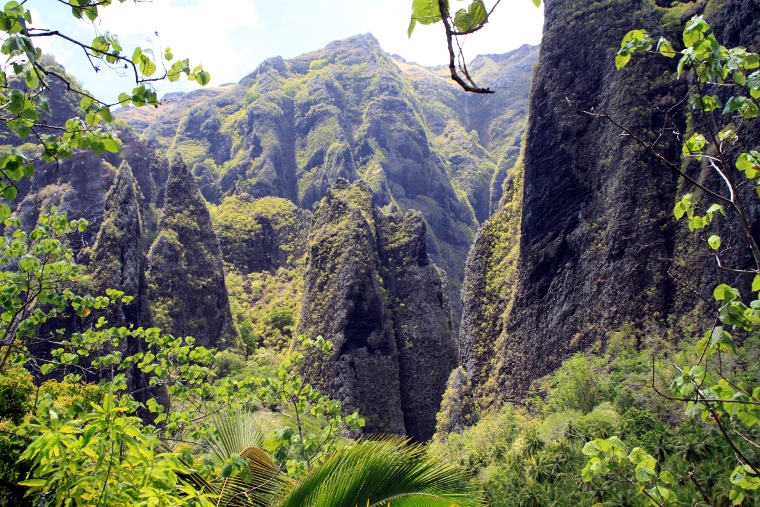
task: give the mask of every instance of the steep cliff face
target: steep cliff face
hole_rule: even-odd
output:
[[[90,224],[87,231],[71,245],[77,253],[81,248],[93,245],[104,218],[107,195],[115,181],[118,167],[124,162],[128,163],[137,186],[136,198],[147,230],[156,230],[155,215],[149,206],[161,200],[169,167],[160,156],[129,130],[120,130],[119,135],[122,142],[121,153],[100,157],[88,151],[76,152],[71,159],[53,163],[46,163],[38,166],[31,180],[23,180],[17,201],[16,211],[25,228],[35,227],[40,212],[49,210],[54,205],[71,219],[85,218]]]
[[[146,270],[147,266],[145,233],[141,210],[141,193],[128,162],[122,162],[115,181],[106,196],[103,220],[94,245],[81,250],[76,261],[85,267],[87,288],[94,294],[104,295],[108,289],[117,289],[134,299],[129,303],[118,303],[106,310],[94,312],[81,323],[81,328],[89,328],[103,315],[111,326],[136,326],[149,327],[152,323],[147,294]],[[160,401],[167,399],[168,394],[164,389],[150,388],[150,376],[140,371],[135,365],[124,371],[129,389],[137,392],[136,399],[143,402],[152,397],[158,397]],[[145,342],[129,336],[118,347],[125,357],[147,349]],[[139,413],[147,420],[151,420],[148,411],[143,409]]]
[[[585,4],[563,0],[547,0],[544,37],[533,83],[529,124],[525,140],[524,166],[516,165],[513,175],[525,179],[521,189],[511,197],[506,191],[502,208],[482,229],[468,261],[460,351],[463,365],[482,404],[523,397],[534,380],[550,372],[572,353],[606,343],[606,333],[630,323],[642,333],[676,336],[683,330],[678,323],[698,304],[676,275],[684,264],[715,272],[697,253],[698,242],[676,225],[670,214],[680,187],[675,177],[631,142],[619,137],[620,130],[607,122],[575,111],[566,101],[579,108],[605,110],[633,131],[654,139],[662,126],[664,110],[676,105],[688,91],[686,82],[674,80],[675,63],[662,58],[636,59],[623,72],[615,72],[614,56],[625,33],[636,27],[678,41],[685,20],[704,10],[719,34],[730,32],[726,28],[740,12],[753,11],[745,26],[756,24],[758,2],[675,2],[663,8],[648,0],[630,2],[608,1]],[[659,144],[668,157],[677,161],[681,149],[675,136],[668,136]],[[685,133],[689,114],[686,107],[676,107],[675,123]],[[722,40],[729,45],[743,42],[751,47],[752,38],[734,29],[734,36]],[[706,170],[701,178],[711,178]]]
[[[180,155],[176,153],[170,165],[163,212],[159,225],[159,233],[149,252],[148,261],[149,298],[155,324],[166,331],[178,336],[192,335],[200,346],[225,348],[242,346],[239,336],[232,323],[219,243],[207,208],[194,179]]]
[[[80,252],[78,261],[88,266],[89,285],[94,294],[103,294],[110,288],[122,291],[135,299],[130,304],[120,304],[115,310],[115,317],[110,317],[109,322],[114,325],[124,325],[133,324],[139,326],[150,325],[150,317],[147,303],[146,264],[146,244],[137,184],[128,162],[122,162],[115,182],[107,194],[103,221],[92,249]]]
[[[136,129],[171,151],[181,153],[197,180],[202,193],[210,202],[220,203],[228,193],[246,193],[255,198],[270,196],[287,198],[305,210],[318,203],[338,177],[351,181],[362,179],[372,187],[374,204],[382,207],[392,202],[401,210],[418,209],[429,227],[427,252],[448,274],[449,300],[458,323],[464,262],[478,224],[488,218],[500,196],[505,170],[511,165],[524,128],[530,79],[538,49],[527,45],[510,54],[479,57],[472,70],[481,81],[500,90],[496,97],[469,97],[434,70],[388,56],[369,33],[329,44],[326,48],[288,60],[271,57],[236,85],[218,89],[201,96],[195,91],[184,99],[173,95],[167,113],[129,109],[116,114],[134,123]],[[174,117],[175,133],[170,137],[167,117]]]
[[[372,191],[364,181],[352,184],[340,179],[315,210],[298,331],[311,336],[320,335],[334,342],[333,352],[327,357],[311,354],[311,378],[342,400],[348,411],[358,409],[368,420],[366,431],[406,434],[423,441],[433,435],[437,409],[449,374],[455,363],[456,355],[444,282],[439,271],[427,256],[425,245],[425,225],[418,213],[384,213],[372,205]]]
[[[451,314],[447,299],[446,276],[431,260],[426,250],[426,228],[422,215],[418,212],[411,211],[403,214],[398,212],[380,213],[377,219],[377,243],[383,283],[388,295],[387,304],[392,316],[392,321],[399,357],[399,375],[402,408],[406,433],[422,442],[432,438],[435,418],[448,376],[456,364],[457,351],[452,332]]]

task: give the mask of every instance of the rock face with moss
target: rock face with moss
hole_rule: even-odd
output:
[[[302,305],[298,331],[312,337],[320,335],[334,342],[334,348],[329,357],[311,354],[311,378],[342,400],[348,411],[358,409],[368,421],[367,432],[405,433],[422,442],[433,435],[435,418],[447,377],[457,361],[443,275],[427,256],[424,223],[419,213],[384,212],[372,205],[372,191],[365,182],[350,184],[345,180],[338,180],[316,209],[311,234]]]
[[[607,333],[631,322],[640,334],[652,333],[677,339],[681,329],[689,333],[692,312],[699,302],[678,279],[696,279],[707,298],[719,277],[698,250],[706,247],[676,223],[671,212],[680,190],[675,177],[609,123],[569,107],[568,100],[577,108],[605,110],[633,131],[653,140],[663,123],[663,111],[675,106],[675,121],[682,132],[688,131],[689,109],[676,103],[687,93],[685,82],[675,80],[675,62],[662,58],[635,58],[624,71],[616,72],[613,58],[623,36],[634,27],[678,41],[685,22],[692,16],[703,12],[715,27],[719,40],[730,47],[741,44],[757,51],[757,31],[736,31],[736,19],[744,17],[744,27],[757,26],[759,9],[756,2],[668,2],[666,7],[655,1],[577,3],[567,0],[547,0],[544,37],[534,78],[523,162],[509,173],[501,208],[482,228],[469,257],[464,292],[464,311],[460,339],[460,358],[481,405],[523,398],[533,381],[556,369],[571,353],[605,345]],[[673,160],[678,160],[680,146],[675,136],[667,136],[659,146]],[[743,265],[743,253],[737,254],[737,265]]]
[[[273,272],[281,268],[291,267],[306,254],[307,238],[311,223],[311,213],[282,198],[268,197],[256,200],[248,194],[232,195],[215,209],[213,220],[225,261],[230,263],[242,274],[267,271]]]
[[[404,422],[407,434],[422,442],[432,437],[437,412],[446,381],[451,371],[456,365],[457,352],[452,330],[451,314],[447,299],[446,274],[434,264],[427,253],[426,242],[426,226],[421,213],[414,211],[403,213],[393,211],[379,214],[377,221],[377,237],[383,282],[388,294],[388,306],[391,312],[394,333],[399,355],[399,377],[401,389],[401,406],[404,413]]]
[[[91,252],[81,252],[79,261],[87,265],[93,293],[102,295],[110,288],[122,291],[127,295],[134,298],[130,304],[120,304],[116,309],[116,319],[109,318],[109,322],[114,325],[133,324],[139,326],[145,326],[151,324],[147,301],[146,264],[146,244],[137,184],[128,162],[122,162],[117,177],[106,198],[103,221]]]
[[[92,246],[105,217],[106,197],[116,179],[118,168],[124,162],[128,162],[136,184],[136,199],[147,230],[155,229],[155,214],[151,208],[162,197],[168,166],[157,153],[128,130],[120,130],[118,134],[122,142],[122,152],[101,157],[89,151],[76,152],[71,159],[38,165],[32,180],[22,180],[15,210],[24,227],[31,229],[36,225],[40,212],[47,211],[55,205],[61,213],[66,213],[69,219],[85,218],[91,225],[71,246],[77,252],[84,247]]]
[[[458,323],[460,288],[464,273],[464,262],[479,223],[487,219],[500,195],[505,172],[514,160],[525,124],[530,77],[538,53],[535,47],[525,46],[507,55],[479,56],[472,70],[478,80],[499,90],[498,97],[469,97],[435,69],[425,68],[386,54],[372,35],[365,34],[329,44],[323,49],[288,60],[279,57],[268,59],[236,85],[173,97],[166,113],[132,109],[116,112],[163,148],[183,154],[205,198],[218,205],[228,194],[247,194],[255,198],[272,196],[288,199],[304,210],[319,202],[338,177],[351,181],[362,179],[371,186],[374,205],[383,206],[393,203],[402,211],[419,210],[428,226],[427,253],[448,273],[449,301]]]
[[[178,153],[171,161],[165,193],[163,214],[159,224],[159,233],[149,252],[148,263],[149,298],[154,317],[154,323],[166,331],[178,336],[192,335],[200,346],[225,348],[240,346],[238,334],[232,323],[219,243],[208,210],[195,181],[181,157]]]

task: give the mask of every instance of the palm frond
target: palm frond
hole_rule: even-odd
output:
[[[482,492],[463,471],[426,455],[423,446],[409,445],[408,441],[396,436],[376,441],[364,440],[353,446],[340,449],[325,461],[314,468],[296,485],[287,488],[277,505],[281,507],[377,507],[393,505],[393,507],[472,507],[484,505]]]
[[[248,462],[249,469],[247,474],[240,474],[224,479],[208,483],[209,491],[217,497],[216,505],[220,507],[270,507],[277,498],[281,495],[282,491],[293,487],[293,480],[285,476],[264,450],[258,447],[250,446],[240,452],[240,457]]]
[[[220,461],[224,462],[232,456],[240,454],[245,449],[249,447],[261,447],[263,442],[263,433],[256,423],[252,414],[245,410],[236,410],[220,415],[212,415],[212,423],[216,428],[218,436],[209,436],[206,441],[211,451]]]

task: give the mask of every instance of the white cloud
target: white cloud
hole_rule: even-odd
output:
[[[58,62],[65,66],[69,64],[74,54],[71,46],[59,39],[50,37],[43,37],[35,40],[35,44],[42,49],[43,53],[55,55]],[[34,8],[30,8],[31,15],[35,28],[50,29],[50,25],[44,21],[39,11]]]
[[[156,44],[171,47],[176,57],[190,57],[192,64],[202,63],[212,76],[212,85],[236,81],[253,70],[266,58],[279,55],[288,58],[320,48],[329,42],[360,33],[372,32],[385,50],[425,65],[442,65],[449,62],[442,25],[417,26],[411,40],[406,39],[412,0],[155,0],[151,2],[127,2],[102,9],[97,29],[118,34],[124,47],[144,46],[146,37]],[[540,42],[543,14],[528,0],[502,0],[487,27],[466,39],[465,53],[469,59],[480,53],[504,53],[526,43],[536,44]],[[78,52],[61,46],[50,46],[50,50],[97,95],[113,100],[120,91],[130,90],[134,83],[128,78],[119,80],[105,70],[97,76]],[[90,22],[73,20],[67,8],[49,2],[38,7],[45,23],[61,25],[79,40],[91,40],[96,30]],[[157,85],[159,92],[194,89],[196,85],[181,79],[178,83]]]

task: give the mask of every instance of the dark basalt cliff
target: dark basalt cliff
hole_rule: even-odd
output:
[[[335,344],[328,358],[316,353],[310,354],[312,379],[340,399],[349,411],[358,409],[368,421],[366,431],[406,434],[420,441],[428,440],[434,432],[435,418],[449,373],[456,363],[456,349],[442,274],[428,257],[425,246],[425,226],[419,213],[385,212],[372,205],[372,191],[364,181],[352,184],[339,179],[316,209],[312,228],[298,332],[311,336],[321,335]]]
[[[85,286],[94,295],[104,295],[108,287],[123,291],[134,300],[107,312],[106,318],[114,325],[130,324],[143,326],[160,325],[166,332],[178,335],[193,335],[204,345],[222,348],[241,346],[231,318],[222,265],[222,255],[205,203],[185,166],[177,161],[170,174],[168,162],[128,130],[120,130],[119,135],[123,143],[121,153],[102,158],[88,152],[77,153],[69,160],[40,166],[20,193],[22,197],[16,211],[24,227],[30,229],[36,225],[40,213],[55,206],[70,219],[84,218],[91,223],[86,232],[75,237],[70,245],[78,254],[78,261],[86,267]],[[59,324],[70,329],[78,329],[89,324],[75,319]],[[151,243],[156,254],[147,259],[148,248]],[[177,238],[177,243],[171,243],[167,238]],[[161,241],[151,241],[158,234]]]
[[[148,259],[149,299],[156,325],[178,336],[193,336],[201,346],[225,348],[242,346],[237,331],[233,325],[225,283],[221,249],[204,200],[193,177],[179,154],[175,154],[170,164],[169,177],[166,186],[163,212],[159,225],[159,233],[149,252]]]
[[[662,58],[635,58],[624,71],[615,72],[614,57],[624,34],[637,27],[678,42],[683,25],[692,15],[704,12],[720,40],[729,47],[742,44],[757,52],[759,3],[743,1],[669,3],[664,8],[649,0],[584,3],[566,0],[547,0],[544,36],[533,85],[523,161],[515,166],[508,181],[500,210],[482,227],[468,261],[460,342],[461,361],[482,404],[522,398],[535,380],[549,373],[572,353],[605,344],[607,332],[631,325],[642,336],[648,333],[675,339],[694,325],[689,316],[700,301],[680,279],[693,279],[708,298],[718,277],[702,242],[676,224],[671,211],[681,190],[675,176],[609,123],[569,107],[604,110],[633,131],[653,139],[663,125],[663,111],[677,105],[688,91],[688,82],[675,80],[675,62]],[[680,143],[670,134],[659,146],[671,160],[680,160]],[[683,133],[692,119],[686,105],[678,105],[674,111],[676,123]],[[734,265],[744,265],[744,251],[732,253]],[[703,277],[689,277],[690,269],[701,271]],[[698,176],[709,182],[709,170]]]
[[[146,273],[146,240],[137,185],[129,164],[125,161],[121,165],[115,182],[106,197],[103,221],[92,249],[86,249],[79,253],[78,262],[87,266],[91,289],[96,294],[105,294],[108,288],[124,291],[125,295],[135,298],[128,304],[119,304],[115,311],[116,317],[109,318],[109,322],[114,325],[134,324],[138,326],[148,325],[151,321],[148,307]]]

